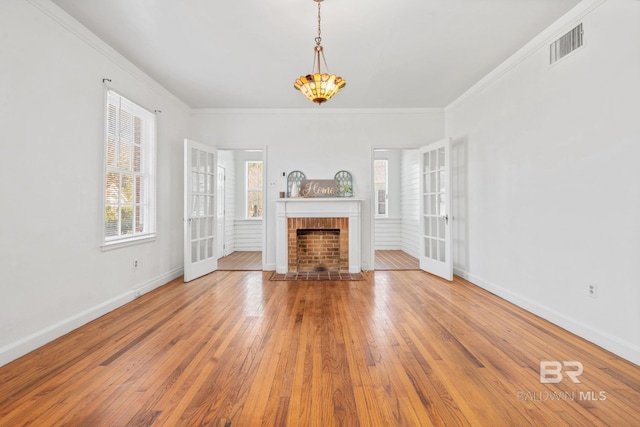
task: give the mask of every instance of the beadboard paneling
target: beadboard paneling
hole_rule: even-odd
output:
[[[402,250],[402,218],[375,218],[375,250]]]
[[[234,222],[235,228],[235,246],[234,244],[235,251],[262,251],[262,220],[240,220],[236,219]]]

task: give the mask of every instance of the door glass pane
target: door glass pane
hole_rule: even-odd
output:
[[[206,220],[209,222],[209,227],[210,233],[209,232],[208,236],[214,236],[215,232],[214,227],[214,219],[215,218],[211,217]]]
[[[191,244],[191,262],[194,263],[198,261],[199,260],[198,255],[198,243],[197,241],[193,241]]]
[[[436,215],[438,211],[437,197],[436,195],[432,195],[430,196],[429,197],[430,200],[429,205],[429,209],[428,213],[431,215]]]
[[[192,219],[191,222],[191,240],[193,240],[197,239],[198,235],[198,220],[196,219]]]
[[[442,217],[438,217],[438,229],[437,236],[441,238],[444,238],[445,236],[445,219]]]
[[[191,151],[191,162],[192,162],[191,166],[191,170],[193,171],[197,171],[198,167],[198,150],[194,148],[192,148]]]
[[[210,258],[212,255],[213,257],[213,245],[214,239],[212,238],[208,238],[207,241],[207,252],[208,256],[206,257]]]
[[[199,216],[203,216],[205,215],[206,203],[206,196],[199,196],[199,209],[198,214]]]
[[[439,194],[438,197],[438,206],[439,208],[437,214],[440,215],[446,215],[446,206],[444,196],[444,194]]]
[[[443,240],[441,240],[438,242],[439,246],[439,255],[438,257],[439,261],[444,262],[446,262],[446,256],[445,245],[445,241]]]
[[[199,181],[198,184],[198,192],[201,193],[205,193],[206,187],[205,188],[206,182],[205,184],[206,175],[202,173],[198,174],[198,176]]]
[[[199,153],[199,158],[198,171],[200,172],[204,172],[206,171],[207,157],[207,153],[203,151],[198,151]]]
[[[198,191],[198,173],[196,172],[192,172],[191,176],[192,186],[191,184],[192,193],[197,193]]]

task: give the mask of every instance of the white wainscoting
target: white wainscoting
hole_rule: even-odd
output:
[[[417,221],[403,220],[402,227],[402,250],[408,254],[414,257],[419,258],[419,225]]]
[[[402,218],[375,218],[375,250],[402,250]]]
[[[248,219],[245,220],[241,219],[236,219],[234,222],[234,251],[262,251],[263,246],[262,241],[262,220]]]

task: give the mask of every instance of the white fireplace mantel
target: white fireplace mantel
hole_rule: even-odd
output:
[[[284,198],[276,200],[276,273],[287,273],[288,267],[288,231],[287,218],[348,218],[349,242],[349,273],[361,273],[361,228],[360,223],[361,199],[347,198]]]

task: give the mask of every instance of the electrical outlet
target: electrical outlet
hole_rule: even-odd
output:
[[[133,263],[133,268],[136,269],[137,269],[139,265],[139,262],[136,258]]]
[[[597,285],[595,284],[589,284],[588,287],[588,295],[593,298],[597,298]]]

